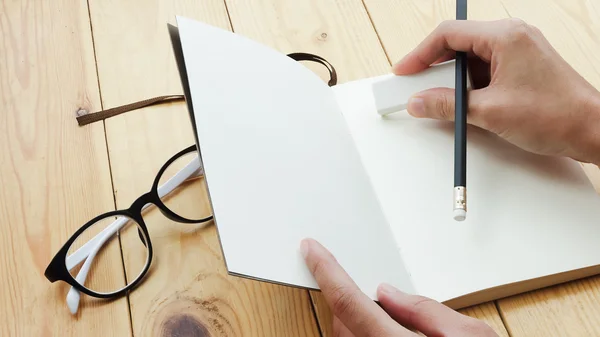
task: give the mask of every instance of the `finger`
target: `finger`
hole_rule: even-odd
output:
[[[372,300],[363,293],[330,253],[323,246],[311,239],[302,241],[301,250],[307,264],[334,315],[356,336],[415,336],[411,332],[401,327],[393,320]]]
[[[407,106],[407,110],[410,115],[419,118],[429,118],[433,119],[453,121],[455,116],[455,90],[450,88],[433,88],[417,93],[410,98]],[[467,123],[475,125],[483,128],[484,124],[483,117],[485,113],[483,106],[483,89],[479,90],[473,90],[469,92],[468,99],[468,104]]]
[[[432,65],[437,64],[448,61],[456,58],[456,52],[454,51],[447,51],[445,54],[433,62],[432,61]]]
[[[505,25],[499,22],[483,22],[467,20],[444,21],[412,51],[392,67],[392,72],[397,75],[405,75],[415,73],[426,69],[437,60],[447,55],[449,51],[459,51],[472,53],[487,62],[490,62],[494,44]]]
[[[388,285],[381,285],[378,289],[378,297],[381,304],[388,314],[400,324],[410,326],[430,337],[437,336],[497,336],[495,333],[488,325],[481,321],[459,313],[440,303],[429,298],[425,297],[406,294]]]
[[[445,54],[436,60],[431,63],[431,65],[433,65],[448,61],[455,59],[456,55],[456,51],[452,50],[448,50]],[[470,59],[479,59],[478,57],[471,52],[467,52],[467,57],[470,61]]]
[[[333,322],[332,327],[333,333],[333,337],[356,337],[352,333],[341,321],[337,316],[333,316]]]

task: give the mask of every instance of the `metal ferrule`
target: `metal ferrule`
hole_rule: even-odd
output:
[[[467,209],[466,200],[466,188],[461,186],[459,186],[454,188],[454,210],[460,209],[465,211],[465,213]]]

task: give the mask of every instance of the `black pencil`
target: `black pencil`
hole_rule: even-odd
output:
[[[456,52],[455,91],[455,134],[454,177],[454,219],[460,221],[465,220],[467,208],[466,205],[467,200],[466,195],[466,157],[467,105],[467,54],[464,52]],[[467,0],[456,0],[456,20],[467,20]]]

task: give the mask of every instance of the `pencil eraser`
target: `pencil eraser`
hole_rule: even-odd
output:
[[[466,211],[461,209],[455,209],[453,212],[453,214],[454,220],[459,221],[464,221],[466,218]]]
[[[392,75],[376,81],[372,85],[372,89],[378,114],[385,115],[395,112],[405,110],[408,104],[409,98],[414,94],[424,90],[438,87],[455,88],[455,60],[451,60],[439,64],[433,65],[427,69],[415,74],[407,75]],[[467,89],[471,88],[470,78],[468,73]]]

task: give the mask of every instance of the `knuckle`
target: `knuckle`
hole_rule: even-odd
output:
[[[451,20],[442,20],[433,31],[431,35],[436,39],[443,39],[443,35],[444,37],[448,32],[452,31],[453,27],[456,24]]]
[[[416,296],[415,300],[409,308],[408,315],[408,322],[413,322],[417,320],[417,318],[427,316],[428,309],[435,301],[429,298],[421,296]]]
[[[435,99],[435,109],[439,115],[441,119],[448,120],[452,119],[452,108],[446,95],[441,95]]]
[[[507,42],[511,44],[513,43],[517,43],[531,40],[534,31],[531,26],[521,19],[517,18],[509,18],[508,21]]]
[[[530,24],[529,27],[533,34],[540,35],[542,35],[542,33],[540,29],[536,26]]]
[[[440,304],[429,297],[419,296],[417,295],[409,309],[409,322],[415,321],[418,317],[422,318],[430,315],[429,313],[432,307]]]
[[[438,31],[446,31],[453,23],[453,21],[449,20],[442,20],[438,25],[436,29]]]
[[[429,308],[437,303],[433,299],[421,296],[417,296],[412,304],[410,308],[411,318],[416,316],[420,316],[424,313],[428,311],[428,307]]]
[[[353,294],[349,291],[343,286],[339,286],[334,288],[331,292],[332,300],[332,311],[337,317],[352,316],[355,309],[355,303]]]
[[[514,18],[508,18],[507,21],[509,25],[510,28],[514,30],[524,29],[528,27],[528,24],[523,20],[522,19],[513,17]]]
[[[425,309],[435,303],[437,303],[432,299],[427,297],[421,296],[416,296],[415,300],[412,305],[412,310],[416,312],[421,311]]]

